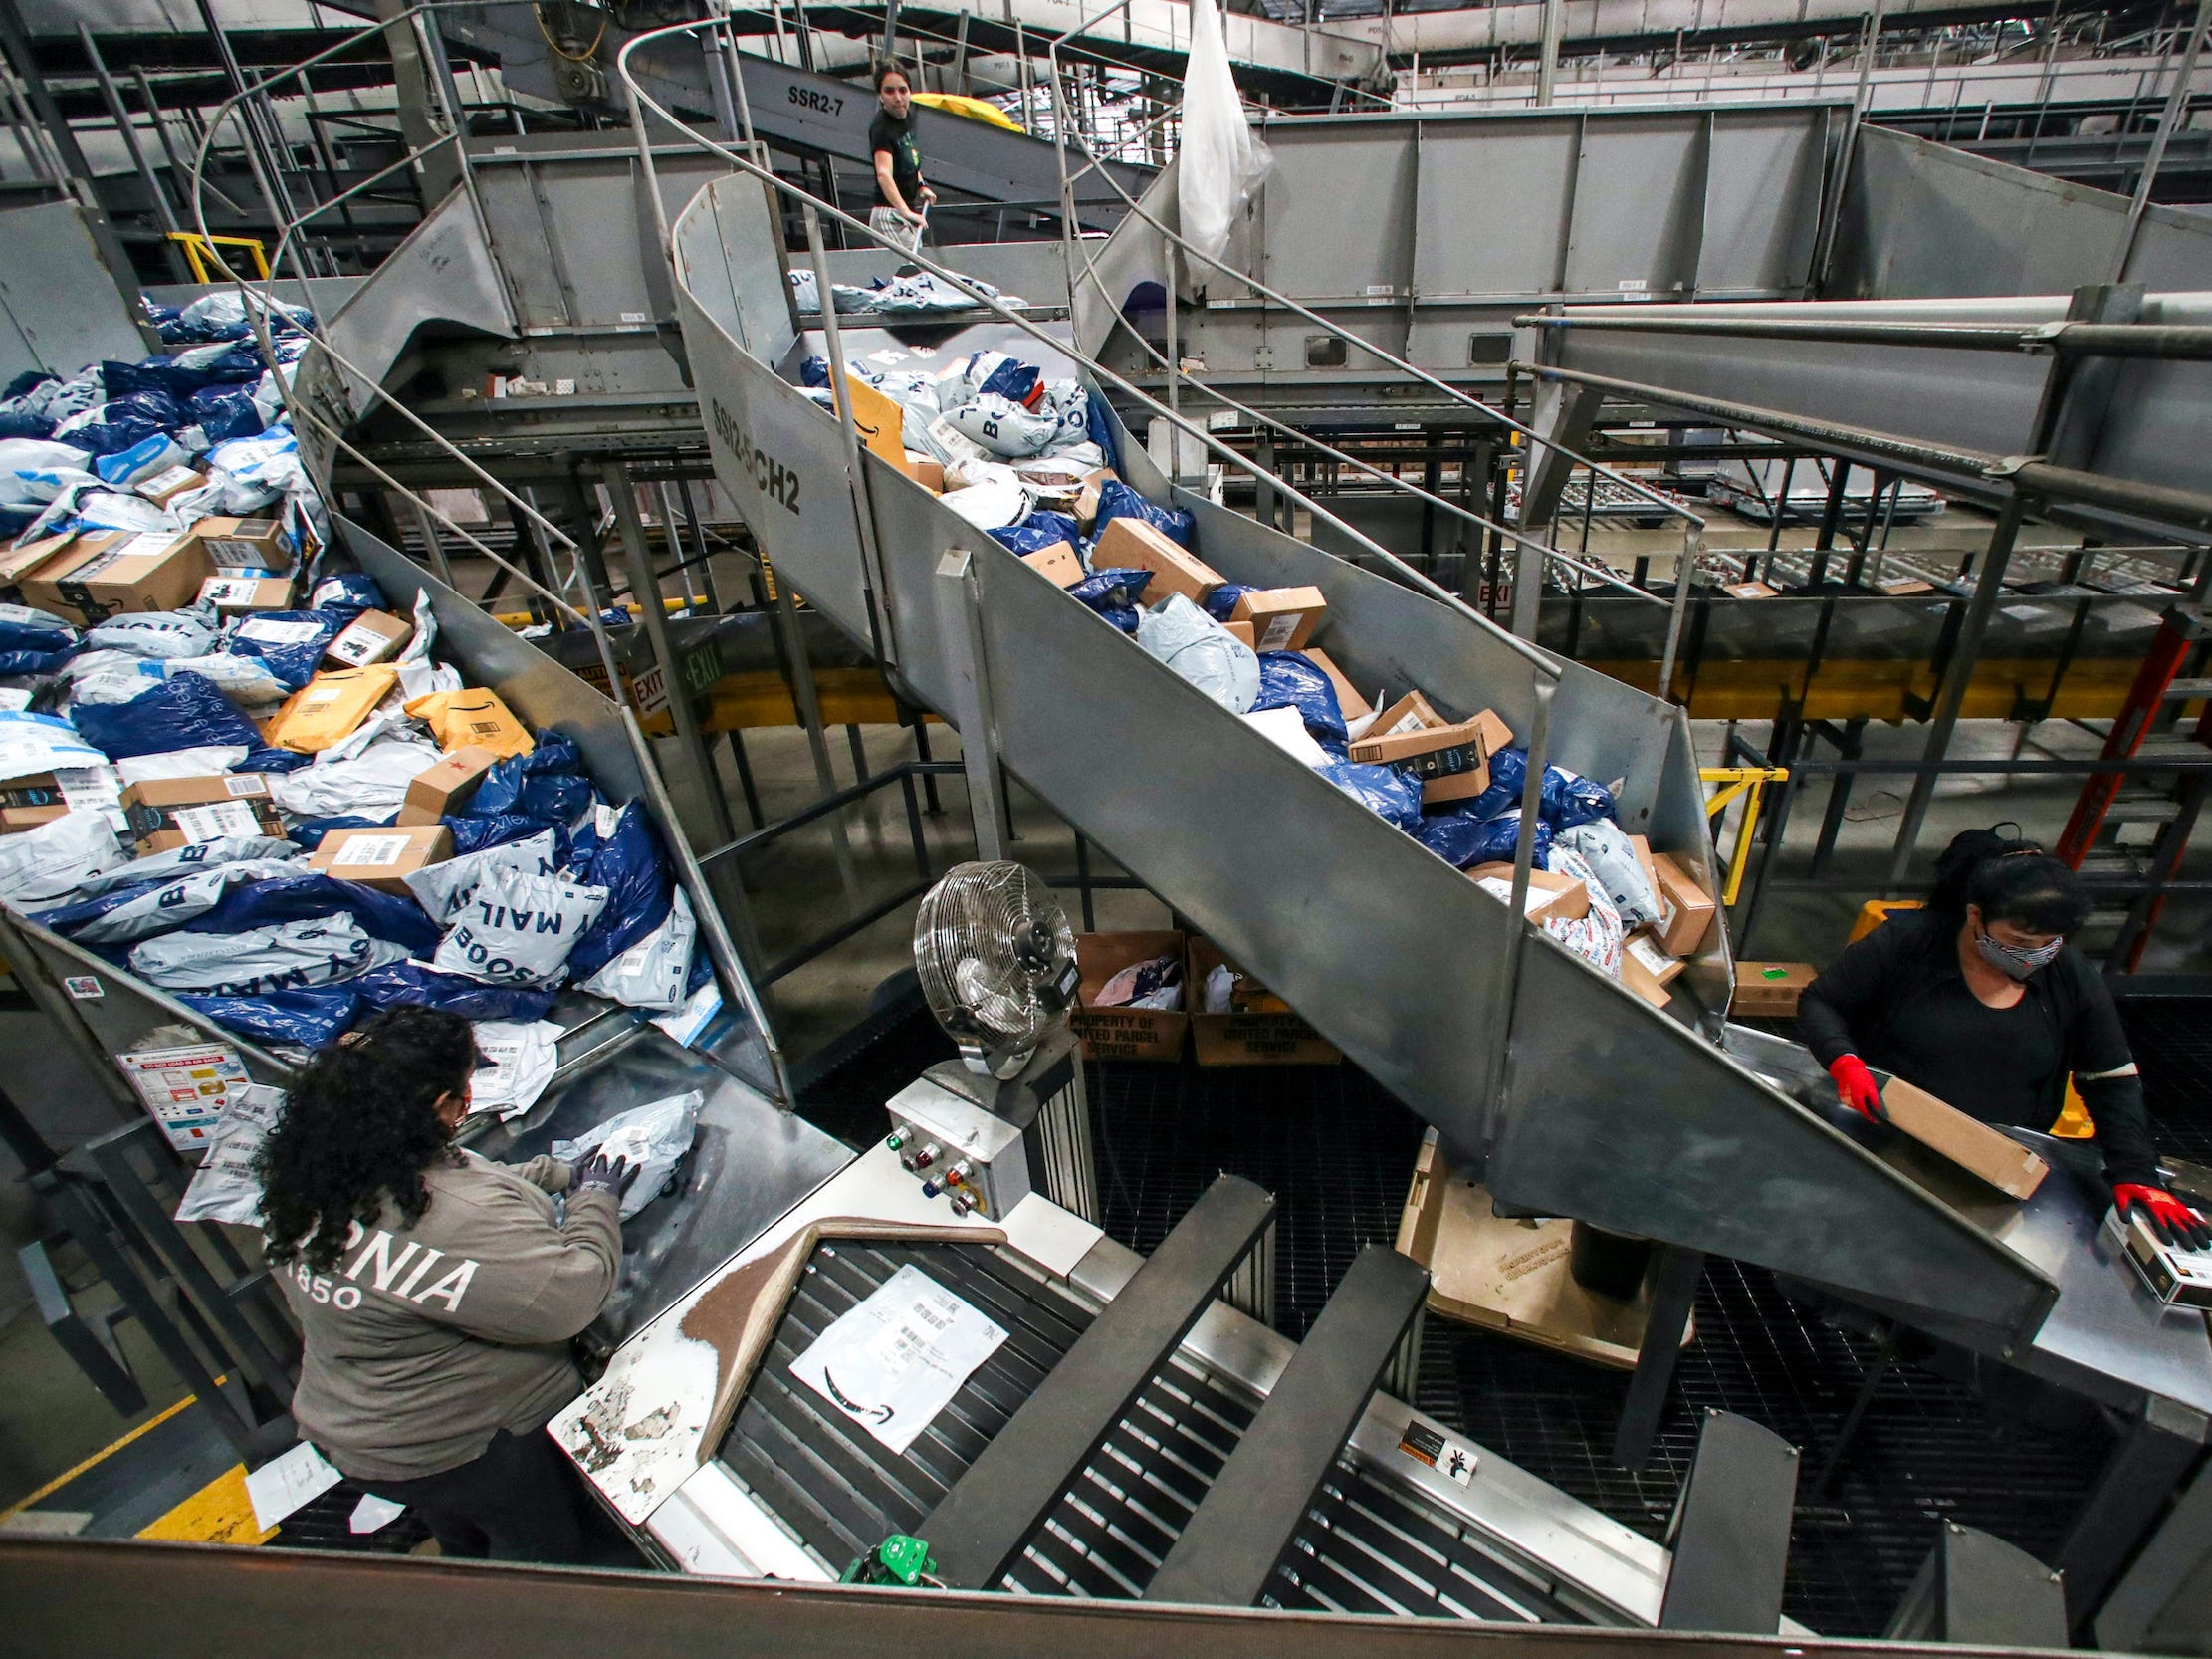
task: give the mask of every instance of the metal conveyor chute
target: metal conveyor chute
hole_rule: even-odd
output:
[[[1513,929],[1504,904],[1206,698],[904,475],[869,456],[856,492],[838,423],[783,377],[820,344],[801,337],[787,294],[777,217],[759,179],[736,172],[704,187],[673,227],[678,309],[716,466],[780,575],[856,640],[873,638],[919,699],[955,717],[970,637],[979,632],[997,755],[1006,769],[1206,932],[1466,1154],[1486,1157],[1488,1187],[1503,1203],[1738,1258],[1989,1329],[2032,1331],[2055,1296],[2050,1281],[1982,1226],[1767,1084],[1716,1046],[1733,970],[1717,928],[1661,1013],[1532,929],[1511,972]],[[1148,495],[1196,513],[1200,555],[1231,582],[1322,588],[1331,619],[1323,644],[1358,684],[1421,689],[1447,715],[1492,708],[1527,741],[1547,667],[1488,623],[1179,489],[1172,492],[1139,446],[1123,444],[1122,475]],[[1550,706],[1551,759],[1598,780],[1623,779],[1622,823],[1711,882],[1713,861],[1686,715],[1677,708],[1566,662]],[[1085,361],[1000,321],[931,331],[939,356],[996,347],[1097,386]],[[945,602],[942,557],[968,551],[978,611]],[[846,326],[846,350],[858,358],[893,342],[888,333]],[[867,570],[855,499],[871,514],[876,564]]]

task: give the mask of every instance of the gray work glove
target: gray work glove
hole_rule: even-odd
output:
[[[573,1191],[602,1190],[619,1199],[634,1182],[642,1168],[619,1158],[611,1158],[600,1150],[572,1169],[570,1185]]]

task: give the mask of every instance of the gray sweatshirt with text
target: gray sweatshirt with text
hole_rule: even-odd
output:
[[[329,1273],[316,1273],[297,1260],[275,1274],[304,1331],[305,1357],[292,1411],[302,1433],[344,1475],[365,1482],[405,1480],[452,1470],[479,1457],[501,1427],[518,1434],[536,1431],[582,1388],[567,1342],[594,1317],[615,1286],[621,1251],[616,1197],[602,1189],[568,1193],[560,1223],[551,1194],[568,1188],[569,1167],[546,1156],[510,1168],[466,1152],[424,1174],[431,1202],[411,1227],[388,1200],[375,1226],[356,1226]]]

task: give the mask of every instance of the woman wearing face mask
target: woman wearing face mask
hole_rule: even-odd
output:
[[[1925,910],[1897,914],[1844,951],[1805,993],[1799,1011],[1800,1034],[1836,1080],[1843,1103],[1875,1121],[1882,1112],[1869,1065],[1879,1066],[1984,1122],[2048,1130],[2063,1109],[2070,1074],[2089,1111],[2121,1214],[2139,1213],[2162,1240],[2204,1248],[2212,1239],[2204,1219],[2159,1186],[2140,1080],[2112,1000],[2099,971],[2065,939],[2086,918],[2091,905],[2077,873],[2032,842],[2008,839],[1988,830],[1958,834],[1939,860],[1935,887]]]

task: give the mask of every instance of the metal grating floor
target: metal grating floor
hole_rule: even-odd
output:
[[[1809,1486],[1874,1355],[1872,1340],[1790,1301],[1764,1270],[1716,1260],[1699,1291],[1697,1340],[1683,1355],[1650,1468],[1633,1474],[1610,1463],[1611,1437],[1628,1378],[1509,1340],[1430,1318],[1416,1405],[1543,1479],[1649,1536],[1661,1537],[1693,1449],[1698,1411],[1721,1407],[1752,1418],[1805,1449]],[[1277,1195],[1278,1327],[1300,1336],[1361,1246],[1393,1239],[1423,1125],[1353,1066],[1212,1068],[1122,1064],[1089,1067],[1107,1231],[1129,1247],[1149,1253],[1217,1172],[1242,1174]],[[1981,1528],[2048,1559],[2085,1497],[2111,1440],[2101,1417],[2026,1387],[1996,1367],[1953,1375],[1913,1362],[1893,1366],[1878,1390],[1851,1456],[1824,1495],[1800,1492],[1786,1609],[1816,1630],[1841,1637],[1878,1635],[1946,1519]],[[2148,998],[2122,1004],[2162,1147],[2212,1163],[2212,1001]],[[906,1065],[927,1038],[910,1033],[848,1054],[829,1084],[840,1104],[871,1088],[879,1101],[912,1074],[862,1078],[880,1055],[887,1070]],[[1280,1596],[1288,1604],[1331,1605],[1324,1574]],[[1339,1489],[1316,1512],[1347,1501]]]

